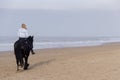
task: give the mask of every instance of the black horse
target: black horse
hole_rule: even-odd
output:
[[[23,40],[17,40],[14,44],[14,52],[16,60],[17,66],[17,72],[19,70],[19,66],[22,66],[20,67],[24,69],[24,70],[28,69],[29,64],[28,63],[28,58],[31,50],[32,54],[35,54],[33,50],[33,36],[29,36],[27,39]]]

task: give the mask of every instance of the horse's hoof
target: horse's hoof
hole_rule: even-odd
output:
[[[26,66],[25,65],[24,70],[27,70],[29,68]]]
[[[29,64],[25,65],[28,67],[29,67]]]
[[[27,70],[29,66],[29,64],[26,64],[24,68],[24,70]]]
[[[22,69],[24,65],[21,65],[21,67]]]
[[[19,71],[19,69],[16,70]]]
[[[32,52],[33,56],[35,53],[36,52]]]
[[[27,70],[29,68],[24,68],[24,70]]]

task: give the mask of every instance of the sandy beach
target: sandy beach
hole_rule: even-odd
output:
[[[51,49],[47,49],[35,50],[36,54],[34,55],[31,54],[29,58],[29,61],[30,65],[28,70],[24,70],[16,71],[16,66],[15,57],[13,51],[8,51],[0,52],[0,80],[120,80],[120,43],[115,43],[111,44],[107,44],[99,46],[84,47],[76,48],[67,48]]]

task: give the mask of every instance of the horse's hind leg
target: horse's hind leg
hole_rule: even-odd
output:
[[[24,61],[22,60],[17,60],[19,59],[16,60],[17,66],[17,71],[19,71],[19,66],[21,66],[21,69],[24,65]]]
[[[29,56],[25,57],[25,61],[24,70],[28,69],[29,64],[28,63],[28,57]]]
[[[19,62],[20,61],[16,60],[17,66],[17,71],[19,71]]]
[[[23,59],[20,59],[20,65],[22,69],[24,65],[24,63]]]

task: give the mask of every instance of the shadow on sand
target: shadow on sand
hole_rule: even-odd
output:
[[[29,69],[34,69],[32,68],[37,67],[43,65],[48,64],[56,60],[54,59],[50,59],[52,60],[42,61],[37,63],[30,66]]]

